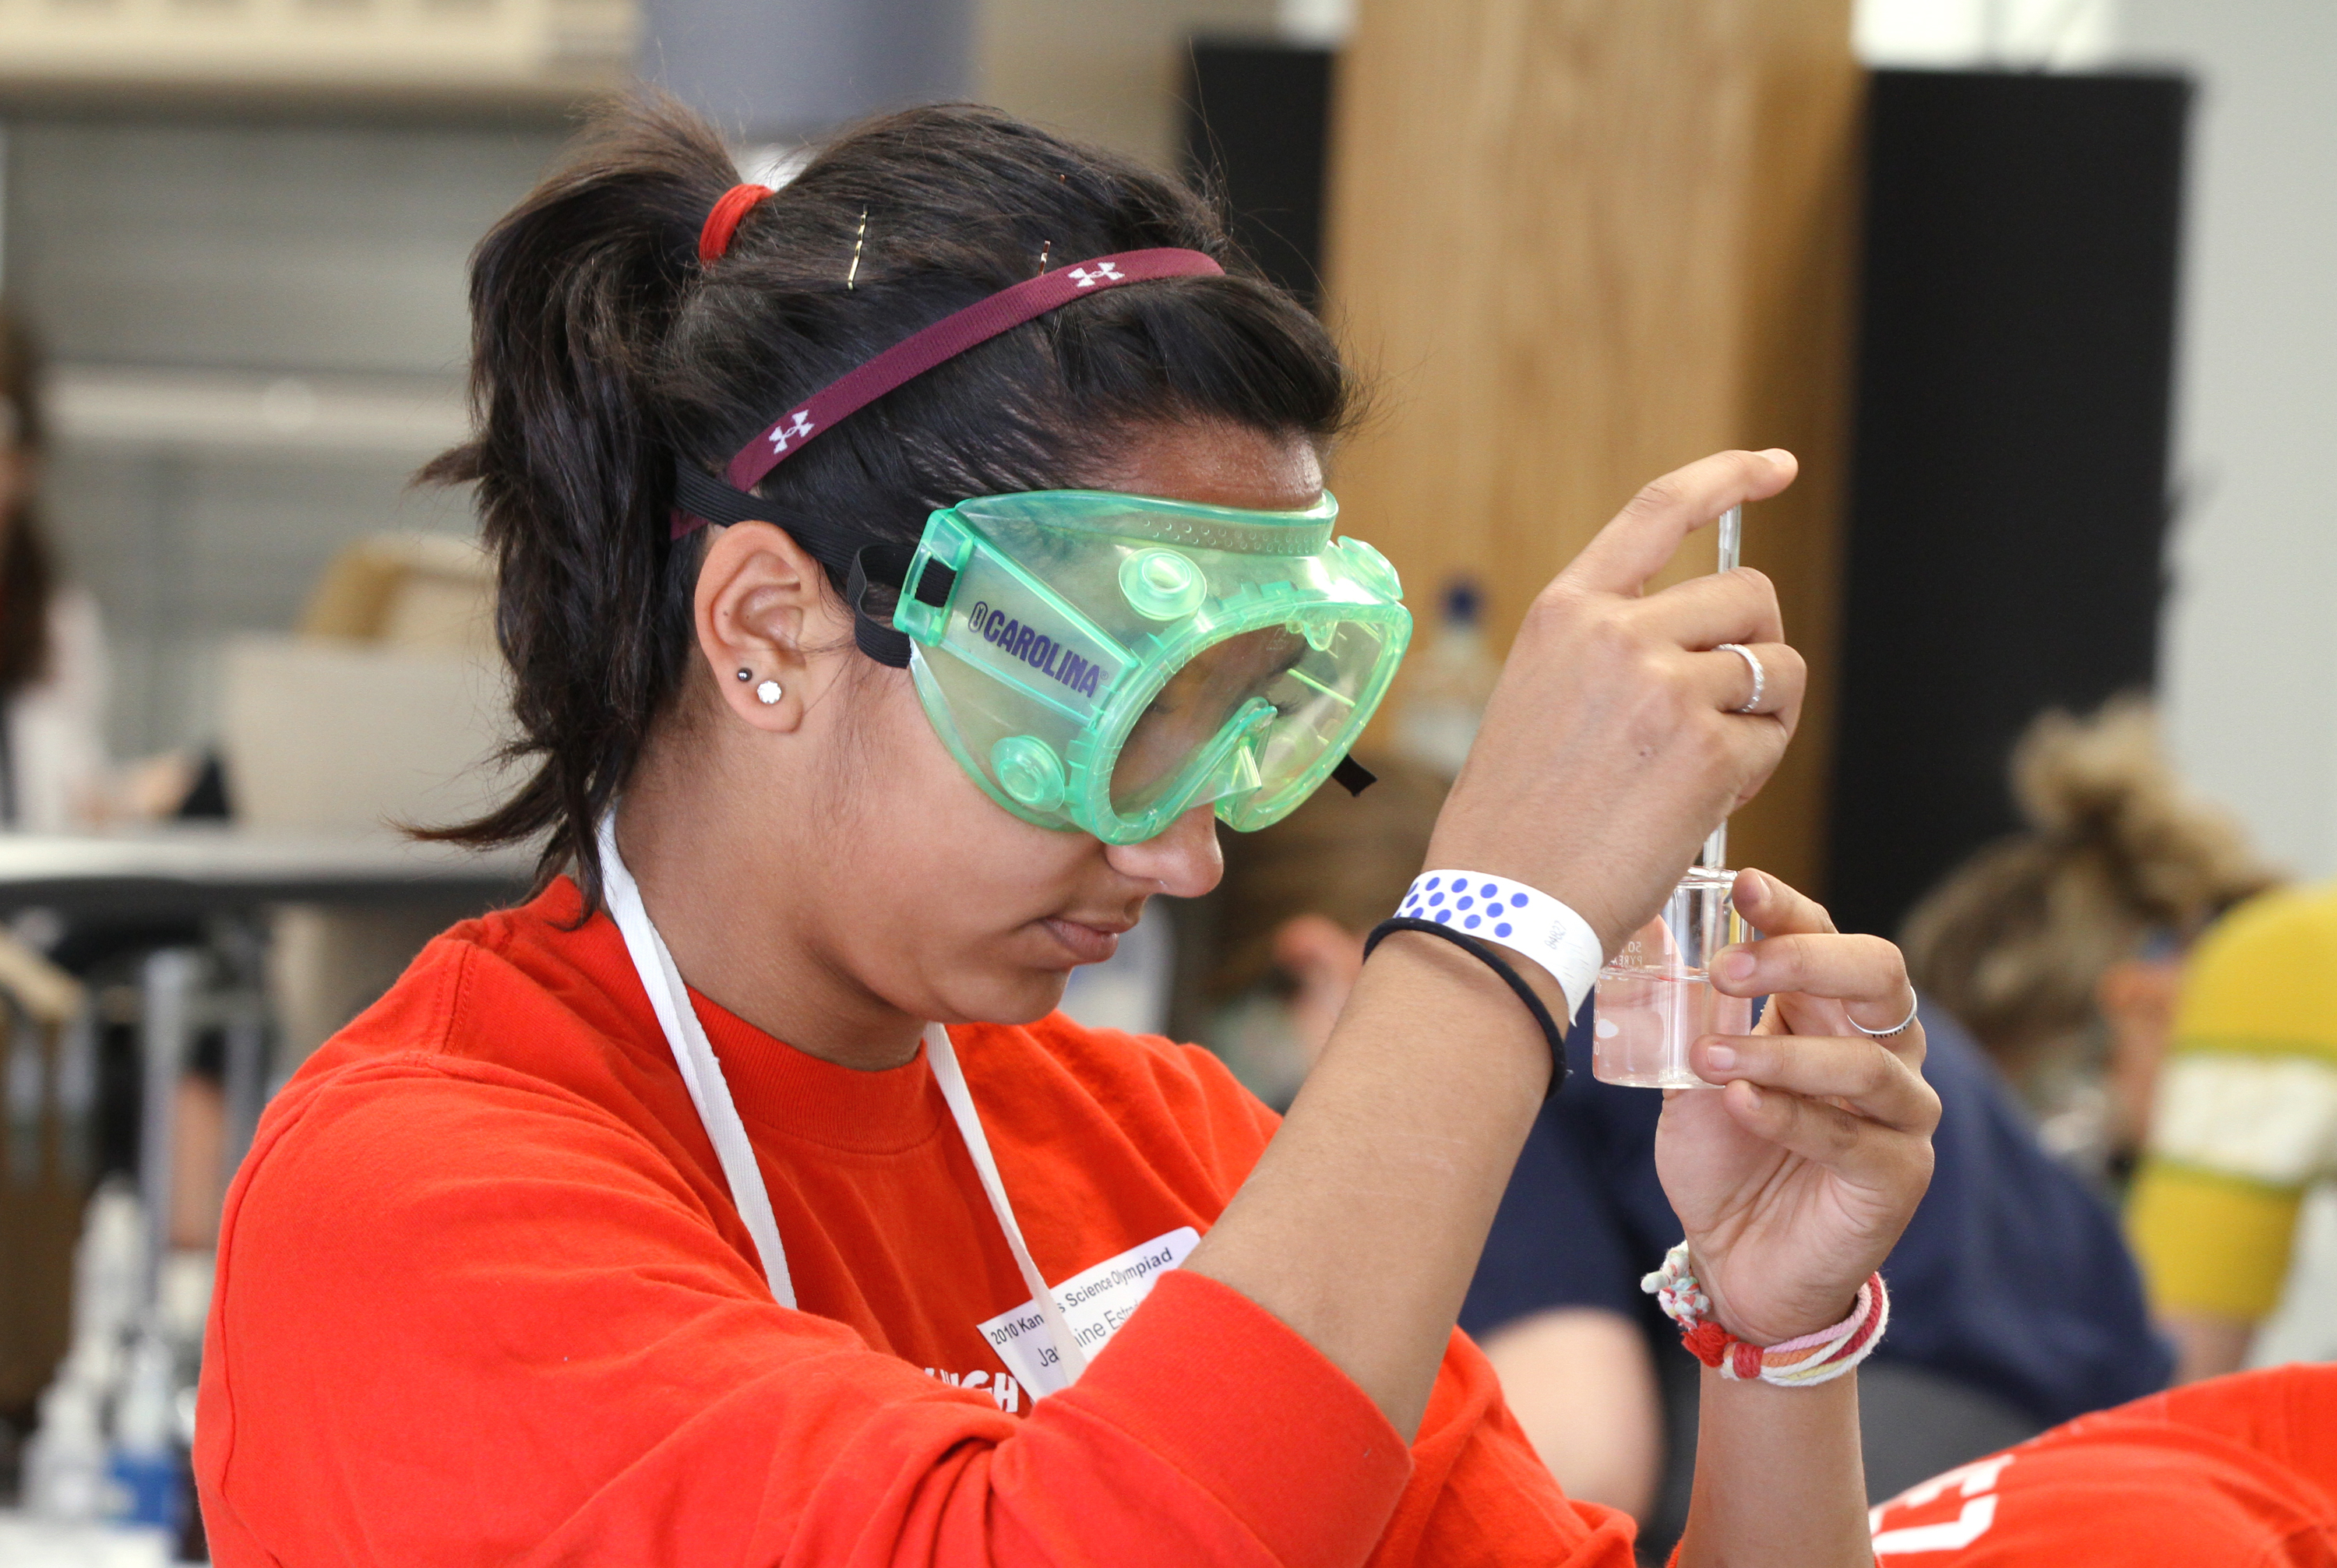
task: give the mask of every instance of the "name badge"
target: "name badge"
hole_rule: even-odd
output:
[[[1053,1288],[1056,1302],[1080,1350],[1091,1359],[1137,1308],[1162,1274],[1181,1265],[1199,1240],[1197,1230],[1184,1226],[1112,1257]],[[1015,1378],[1036,1398],[1061,1390],[1070,1383],[1061,1357],[1050,1339],[1034,1299],[977,1325]]]

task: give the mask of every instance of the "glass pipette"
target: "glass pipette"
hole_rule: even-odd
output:
[[[1729,507],[1718,519],[1716,530],[1717,544],[1717,572],[1725,573],[1735,569],[1739,564],[1741,545],[1742,505]],[[1727,851],[1727,823],[1726,817],[1708,834],[1698,858],[1698,865],[1718,870],[1726,867]]]

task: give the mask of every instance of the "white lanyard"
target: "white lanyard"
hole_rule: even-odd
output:
[[[759,1256],[772,1296],[782,1307],[798,1307],[767,1188],[719,1061],[673,959],[645,909],[637,886],[617,850],[612,811],[600,824],[599,845],[606,900],[725,1175],[733,1200]],[[1062,1366],[1066,1384],[1084,1371],[1086,1357],[1036,1266],[1005,1193],[992,1154],[945,1027],[929,1023],[923,1033],[929,1063]]]

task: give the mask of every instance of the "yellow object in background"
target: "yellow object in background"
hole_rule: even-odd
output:
[[[2192,958],[2171,1052],[2158,1088],[2146,1159],[2128,1211],[2130,1233],[2156,1307],[2255,1320],[2272,1312],[2285,1280],[2302,1196],[2316,1183],[2337,1177],[2337,886],[2266,895],[2237,909],[2202,941]]]

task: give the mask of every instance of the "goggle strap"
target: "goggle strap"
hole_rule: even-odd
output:
[[[703,473],[687,461],[675,462],[675,492],[678,504],[670,518],[671,537],[678,541],[705,523],[727,525],[748,521],[776,522],[773,503],[742,491]],[[778,524],[824,565],[836,572],[848,572],[860,536],[824,528],[798,519]]]
[[[906,634],[869,612],[864,601],[870,587],[879,583],[898,588],[915,553],[911,546],[878,543],[863,547],[852,557],[846,598],[855,615],[855,642],[861,652],[876,662],[894,668],[906,668],[910,662],[911,640]]]
[[[913,590],[906,583],[906,575],[917,554],[915,546],[881,542],[865,546],[854,554],[848,573],[846,599],[855,614],[856,645],[874,661],[895,668],[905,668],[910,662],[911,638],[865,606],[865,597],[871,586],[887,586],[936,608],[946,604],[954,587],[958,573],[939,561],[929,559]]]
[[[856,544],[852,537],[795,519],[784,527],[822,565],[847,575],[846,600],[855,615],[855,644],[870,658],[895,669],[909,664],[910,638],[865,607],[865,594],[875,584],[901,590],[916,553],[913,545],[886,543]],[[675,479],[678,507],[671,525],[674,538],[683,537],[702,521],[724,525],[748,521],[770,521],[771,504],[704,474],[687,463],[677,463]],[[947,603],[957,573],[938,561],[929,560],[916,587],[916,598],[934,606]]]
[[[1329,775],[1330,779],[1347,790],[1351,796],[1356,796],[1377,781],[1377,776],[1350,755],[1342,758]]]

